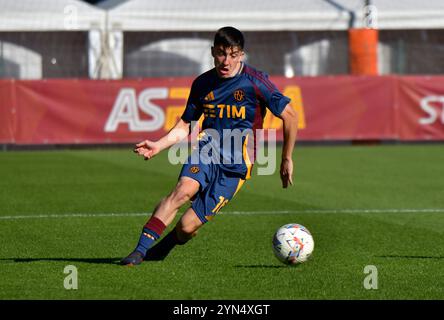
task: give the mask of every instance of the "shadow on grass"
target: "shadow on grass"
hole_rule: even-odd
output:
[[[444,259],[444,256],[422,256],[404,255],[384,255],[382,256],[375,256],[378,258],[390,258],[407,259]]]
[[[283,266],[275,265],[236,265],[233,267],[238,268],[253,268],[261,269],[265,268],[272,269],[283,268],[287,268],[290,266],[282,265]]]
[[[2,261],[11,261],[19,263],[27,263],[41,261],[54,261],[75,262],[79,262],[97,264],[119,264],[122,257],[117,257],[119,258],[6,258],[0,259]]]

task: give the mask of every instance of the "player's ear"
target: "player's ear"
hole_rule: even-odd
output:
[[[245,54],[243,50],[241,50],[240,55],[240,60],[243,61],[245,57]]]
[[[212,45],[211,50],[211,54],[213,58],[215,57],[214,48]]]

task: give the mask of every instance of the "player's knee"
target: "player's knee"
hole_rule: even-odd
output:
[[[197,229],[192,226],[190,226],[184,225],[179,223],[176,228],[177,230],[180,234],[192,236],[197,233]]]
[[[190,200],[193,195],[189,191],[181,189],[175,189],[168,197],[168,201],[169,201],[175,206],[180,206],[184,204]]]
[[[188,226],[184,226],[179,224],[176,227],[177,236],[181,245],[187,242],[197,235],[197,230],[196,230],[193,228]]]

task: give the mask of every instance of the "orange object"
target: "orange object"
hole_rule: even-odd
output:
[[[377,54],[378,42],[378,30],[374,29],[348,29],[349,47],[349,63],[350,73],[356,75],[378,75],[378,58]]]

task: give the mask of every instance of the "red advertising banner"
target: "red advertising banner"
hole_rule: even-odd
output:
[[[114,81],[72,80],[21,81],[18,85],[17,92],[17,105],[18,103],[16,141],[23,144],[70,143],[103,143],[132,142],[147,139],[158,139],[169,130],[180,117],[188,95],[192,79],[159,79],[140,81],[136,80]]]
[[[399,116],[397,120],[397,129],[400,140],[444,140],[444,76],[424,77],[405,77],[399,78],[399,82],[397,96],[397,103],[395,107]]]
[[[391,77],[371,77],[331,76],[327,77],[299,78],[295,80],[283,78],[275,79],[279,87],[284,90],[289,86],[299,86],[301,93],[302,107],[305,124],[298,133],[299,140],[358,140],[381,139],[393,139],[396,135],[394,121],[394,98],[395,80]]]
[[[15,142],[14,137],[14,133],[15,117],[16,107],[14,99],[14,80],[0,80],[0,143],[9,144]]]
[[[134,143],[146,139],[158,139],[169,131],[179,119],[183,111],[193,78],[158,78],[152,79],[117,80],[36,80],[20,81],[6,80],[0,81],[0,143],[35,144],[125,143]],[[281,91],[292,99],[291,106],[299,112],[298,139],[307,141],[324,140],[394,140],[444,140],[444,77],[349,76],[327,76],[298,78],[270,77]],[[268,113],[264,120],[264,128],[277,129],[277,138],[282,140],[282,121]]]

